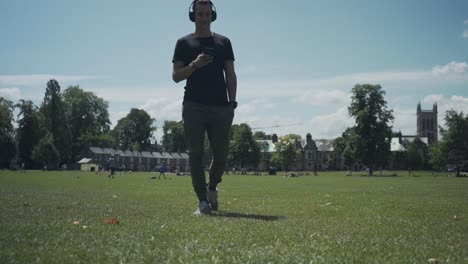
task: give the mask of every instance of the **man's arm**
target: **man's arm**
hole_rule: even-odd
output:
[[[202,53],[200,54],[199,54],[197,58],[188,65],[184,67],[184,62],[180,61],[175,61],[173,64],[173,71],[172,75],[173,81],[177,83],[188,78],[192,73],[198,69],[207,65],[208,64],[213,62],[213,57],[209,55]]]
[[[229,101],[236,101],[237,85],[237,79],[234,67],[234,62],[231,60],[227,60],[224,65],[224,67],[226,78],[227,90],[229,98]]]
[[[176,82],[177,83],[188,78],[195,70],[195,66],[193,62],[186,66],[184,66],[184,62],[180,61],[175,61],[173,64],[173,70],[172,77],[175,83]]]

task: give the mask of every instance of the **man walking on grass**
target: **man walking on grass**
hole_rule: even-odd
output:
[[[175,82],[186,81],[182,115],[183,115],[184,129],[189,151],[189,161],[193,187],[199,201],[199,205],[196,213],[207,214],[214,210],[218,210],[218,204],[217,185],[221,182],[221,178],[225,168],[229,141],[229,133],[234,115],[234,110],[237,106],[236,98],[237,82],[234,66],[234,56],[230,40],[226,37],[211,31],[211,22],[215,21],[217,16],[215,7],[210,0],[194,0],[189,8],[189,19],[195,23],[195,32],[178,39],[175,48],[173,59],[173,70],[172,77]],[[213,155],[213,159],[209,171],[209,183],[206,182],[203,163],[203,154],[205,133],[207,133]]]
[[[157,179],[161,179],[161,176],[165,177],[163,178],[166,179],[165,173],[166,171],[166,166],[164,162],[163,161],[160,165],[159,169],[160,175],[159,173],[159,178]]]

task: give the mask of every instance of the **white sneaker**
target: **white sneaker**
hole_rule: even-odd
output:
[[[217,189],[213,191],[209,190],[207,190],[207,198],[208,202],[211,206],[211,208],[212,210],[217,211],[218,209],[218,200]]]
[[[199,205],[197,209],[194,213],[194,214],[199,215],[205,214],[209,214],[211,213],[211,209],[210,204],[206,201],[202,201],[198,203],[200,204]]]

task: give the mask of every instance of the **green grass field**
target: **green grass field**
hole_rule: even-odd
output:
[[[111,181],[104,175],[80,172],[21,172],[0,171],[0,263],[396,263],[427,263],[433,257],[441,263],[468,263],[468,178],[450,178],[445,174],[433,175],[428,172],[417,172],[410,178],[405,172],[399,177],[367,177],[355,172],[353,176],[344,176],[344,172],[332,172],[293,178],[278,176],[241,176],[227,175],[219,188],[220,211],[210,216],[192,215],[198,203],[192,190],[190,177],[169,175],[168,180],[151,180],[155,173],[137,173],[118,175]],[[119,224],[103,224],[109,218],[118,218]]]

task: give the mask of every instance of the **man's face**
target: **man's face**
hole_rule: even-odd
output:
[[[212,15],[212,9],[210,3],[204,4],[197,3],[195,14],[195,22],[197,26],[205,27],[209,27],[211,23]]]

